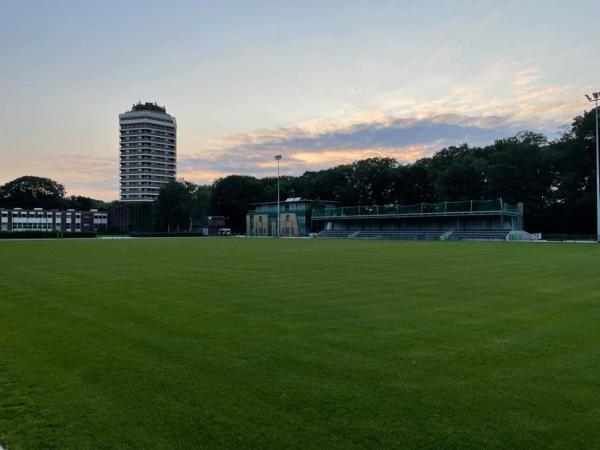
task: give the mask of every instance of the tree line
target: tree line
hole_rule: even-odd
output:
[[[33,176],[23,176],[6,183],[0,186],[0,207],[7,208],[16,208],[31,209],[35,208],[52,209],[65,209],[88,210],[92,209],[105,210],[109,207],[109,203],[84,196],[67,196],[65,186],[49,178]]]
[[[423,202],[453,201],[501,198],[510,203],[524,202],[525,229],[533,232],[556,233],[593,233],[595,229],[595,129],[593,113],[587,112],[574,119],[566,131],[557,139],[551,141],[541,134],[529,131],[498,140],[489,146],[479,147],[466,144],[444,148],[433,155],[408,164],[389,158],[371,158],[319,171],[308,171],[299,176],[284,176],[280,178],[281,198],[298,197],[319,200],[335,200],[340,206],[363,205],[413,204]],[[245,214],[252,203],[277,200],[277,178],[231,175],[217,180],[210,185],[199,185],[183,180],[174,181],[163,186],[152,210],[152,222],[156,231],[186,229],[209,215],[225,215],[228,224],[235,232],[245,231]],[[84,197],[65,197],[64,187],[51,180],[23,177],[0,186],[0,206],[42,207],[46,208],[65,207],[107,209],[109,204]]]

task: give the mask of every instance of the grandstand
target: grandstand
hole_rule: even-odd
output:
[[[424,203],[411,205],[333,207],[313,210],[312,219],[314,227],[323,229],[316,237],[323,238],[331,238],[421,240],[456,240],[501,241],[515,239],[531,239],[530,235],[523,231],[523,204],[511,205],[500,199],[495,200],[474,200],[454,202]]]

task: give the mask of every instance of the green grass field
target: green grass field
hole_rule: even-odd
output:
[[[7,449],[189,448],[371,448],[394,447],[460,448],[600,448],[600,247],[593,245],[234,239],[141,239],[131,240],[0,241],[0,444]]]

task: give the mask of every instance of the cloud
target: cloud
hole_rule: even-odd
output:
[[[309,122],[296,127],[259,130],[253,133],[235,134],[222,139],[221,146],[179,159],[178,173],[183,177],[198,182],[210,182],[219,177],[233,173],[260,176],[273,175],[276,165],[272,155],[279,153],[283,154],[282,173],[298,175],[308,170],[316,170],[375,156],[389,156],[404,162],[412,162],[419,158],[430,155],[442,147],[467,142],[472,145],[485,145],[500,137],[508,136],[527,128],[527,124],[499,116],[469,117],[456,114],[438,114],[425,119],[415,118],[398,118],[370,112],[361,116],[368,121],[343,125],[321,121]]]
[[[397,117],[377,111],[364,111],[347,115],[339,120],[318,119],[304,122],[292,127],[265,129],[229,135],[215,142],[212,147],[190,155],[180,153],[178,160],[178,176],[199,183],[208,183],[231,174],[246,174],[261,177],[274,175],[276,166],[273,155],[280,153],[284,156],[281,167],[282,174],[299,175],[309,170],[317,170],[372,157],[392,157],[402,162],[411,162],[434,153],[445,146],[467,143],[471,145],[486,145],[499,138],[509,136],[526,129],[545,131],[537,124],[505,115],[490,115],[470,116],[449,112],[411,117]],[[55,157],[39,158],[29,166],[29,173],[38,173],[54,178],[65,185],[69,194],[86,195],[103,199],[118,198],[118,157],[94,157],[81,154],[62,154]],[[528,86],[536,77],[530,73],[523,73],[519,78],[523,96],[537,96]],[[529,111],[534,115],[539,107],[532,102]],[[552,87],[542,93],[551,94]]]
[[[466,142],[472,145],[486,145],[498,138],[509,136],[523,130],[541,131],[552,139],[585,105],[579,99],[589,86],[548,82],[544,69],[533,62],[525,64],[513,61],[496,61],[493,65],[485,66],[457,81],[441,72],[435,72],[396,88],[369,93],[364,98],[350,99],[330,105],[332,109],[309,113],[307,117],[295,118],[283,111],[275,123],[283,123],[287,120],[294,126],[266,128],[228,135],[206,142],[189,129],[179,136],[178,176],[205,184],[230,174],[247,174],[261,177],[274,175],[276,166],[273,154],[283,154],[281,169],[283,174],[299,175],[308,170],[317,170],[376,156],[385,156],[408,162],[430,155],[441,148]],[[4,167],[0,167],[0,178],[10,179],[16,173],[49,176],[66,185],[69,194],[83,194],[105,199],[118,198],[118,153],[114,151],[107,157],[91,157],[77,151],[44,158],[9,157]]]
[[[427,79],[420,80],[413,86],[381,94],[376,101],[376,108],[390,115],[400,114],[421,118],[428,118],[433,110],[438,114],[457,114],[463,116],[473,116],[486,117],[491,115],[509,118],[514,121],[526,123],[532,128],[544,129],[549,136],[553,138],[558,129],[567,123],[585,107],[581,94],[593,87],[580,82],[560,83],[550,80],[546,69],[539,63],[508,60],[499,60],[472,73],[461,80],[450,80],[434,75]],[[427,86],[436,86],[431,89]]]
[[[112,200],[118,198],[118,155],[112,158],[106,157],[98,157],[82,154],[65,153],[52,156],[39,156],[30,159],[21,165],[12,165],[11,169],[12,173],[5,173],[0,170],[0,176],[5,182],[23,175],[30,175],[48,177],[64,185],[68,195],[80,195],[107,200]],[[19,175],[14,175],[15,171]]]
[[[555,139],[573,117],[582,112],[581,92],[584,87],[580,84],[561,84],[550,81],[539,61],[498,60],[458,80],[452,80],[440,73],[434,73],[409,85],[371,96],[361,110],[357,104],[347,103],[314,119],[301,122],[293,127],[264,129],[229,135],[197,152],[180,157],[179,174],[198,182],[211,182],[217,177],[232,173],[249,174],[258,176],[273,175],[275,166],[272,156],[278,152],[284,155],[282,172],[288,174],[300,174],[307,170],[316,170],[375,156],[388,156],[408,162],[430,155],[444,146],[460,144],[466,142],[472,145],[486,145],[501,137],[507,137],[524,130],[537,131]]]

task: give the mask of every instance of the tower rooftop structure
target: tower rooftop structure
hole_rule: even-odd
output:
[[[133,105],[132,107],[132,111],[149,111],[156,112],[164,114],[168,114],[166,113],[166,109],[164,106],[160,106],[156,103],[144,102],[146,103],[137,102],[139,103]]]

